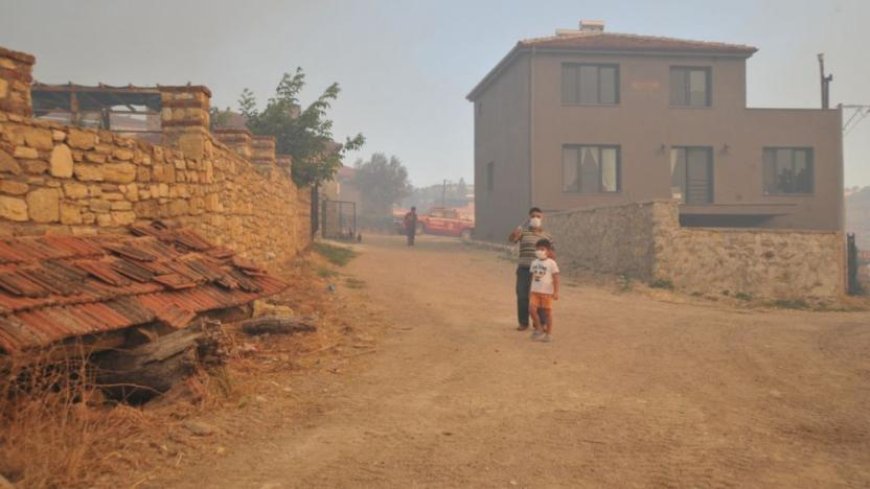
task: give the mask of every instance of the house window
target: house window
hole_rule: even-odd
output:
[[[711,106],[711,85],[712,85],[710,68],[688,67],[672,67],[670,71],[670,101],[673,106],[707,107]]]
[[[619,70],[618,65],[590,64],[562,64],[562,105],[614,105],[619,103]]]
[[[486,188],[488,192],[492,192],[494,189],[494,175],[495,171],[494,162],[490,162],[486,164],[486,176],[485,180],[486,184]]]
[[[764,148],[763,153],[763,182],[765,194],[793,194],[812,193],[814,185],[813,150],[809,148]]]
[[[712,147],[674,147],[671,151],[671,185],[673,198],[680,200],[684,203],[691,205],[700,205],[713,203],[713,170]]]
[[[562,154],[563,166],[563,192],[580,193],[595,193],[618,192],[620,188],[620,152],[618,146],[567,145],[563,147]]]

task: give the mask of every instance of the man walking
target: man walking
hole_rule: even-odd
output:
[[[411,209],[404,217],[403,224],[404,222],[405,231],[407,239],[407,246],[414,246],[415,242],[415,238],[418,220],[418,217],[416,211],[416,207],[411,207]]]
[[[519,255],[516,273],[516,288],[518,323],[517,331],[525,331],[529,326],[529,303],[531,280],[530,266],[536,258],[536,245],[540,239],[546,239],[553,243],[553,238],[543,230],[543,213],[539,207],[532,207],[529,212],[529,219],[525,224],[516,228],[507,239],[512,243],[519,243]],[[554,247],[552,252],[554,256]]]

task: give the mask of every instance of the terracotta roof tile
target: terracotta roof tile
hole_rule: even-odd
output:
[[[154,281],[174,290],[184,289],[196,287],[197,283],[186,276],[176,273],[168,273],[170,274],[159,275],[154,277]]]
[[[231,257],[235,255],[235,251],[231,249],[224,247],[217,247],[206,251],[206,254],[209,256],[220,259],[227,258]]]
[[[185,326],[195,319],[196,315],[196,312],[181,307],[172,303],[164,304],[160,307],[154,309],[155,313],[155,318],[161,322],[177,329]]]
[[[74,264],[75,267],[86,272],[91,276],[105,283],[119,287],[130,284],[130,280],[121,275],[112,269],[111,262],[103,260],[81,260]]]
[[[236,258],[232,250],[215,247],[196,233],[181,229],[170,229],[161,223],[151,226],[135,225],[129,235],[109,235],[94,237],[50,236],[0,239],[0,354],[15,354],[78,336],[92,335],[157,321],[177,328],[186,326],[198,313],[242,305],[264,296],[281,292],[286,284],[262,270],[256,264]]]

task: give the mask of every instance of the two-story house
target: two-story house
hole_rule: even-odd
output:
[[[685,226],[794,228],[801,229],[840,230],[843,225],[843,160],[840,110],[746,108],[746,61],[757,49],[749,46],[604,32],[603,22],[583,22],[578,30],[558,30],[554,36],[520,41],[466,97],[474,103],[476,210],[477,234],[480,239],[499,240],[521,221],[532,204],[550,211],[672,198],[681,200],[680,221]]]

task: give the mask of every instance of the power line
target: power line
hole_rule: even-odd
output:
[[[840,105],[844,110],[851,111],[851,115],[844,124],[842,129],[844,136],[849,134],[856,127],[870,114],[870,105],[850,104]]]

